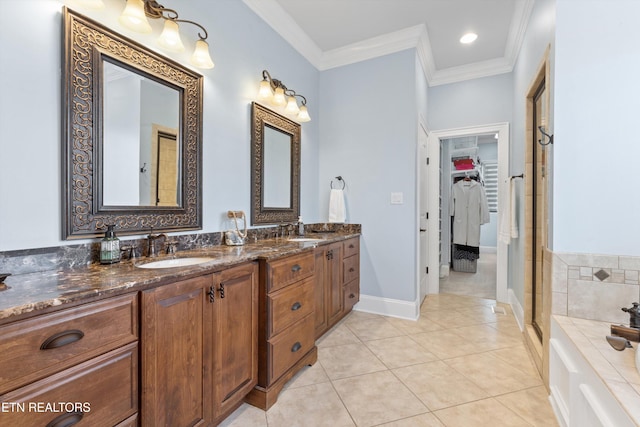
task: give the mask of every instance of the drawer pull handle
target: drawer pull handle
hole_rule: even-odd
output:
[[[297,302],[293,304],[291,308],[291,311],[296,311],[302,307],[301,303]]]
[[[292,352],[294,353],[298,351],[302,348],[302,344],[299,342],[297,342],[292,346],[291,351]]]
[[[291,271],[295,273],[296,272],[300,271],[303,268],[298,264],[294,264],[296,265],[292,266]]]
[[[53,335],[47,339],[41,344],[40,349],[43,350],[55,349],[78,341],[84,337],[84,333],[79,330],[67,330]]]
[[[57,417],[46,425],[46,427],[69,427],[76,424],[82,420],[83,416],[83,412],[77,411],[79,412],[69,412],[61,415]]]
[[[225,298],[225,294],[224,283],[220,283],[220,288],[218,289],[220,294],[220,298]]]
[[[351,249],[353,249],[355,247],[354,244],[350,244],[349,247]]]

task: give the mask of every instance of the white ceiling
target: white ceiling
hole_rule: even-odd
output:
[[[534,0],[242,0],[315,66],[322,70],[360,61],[410,48],[416,48],[430,86],[509,72],[513,69],[531,11]],[[468,31],[478,33],[478,39],[471,45],[460,45],[459,38]]]

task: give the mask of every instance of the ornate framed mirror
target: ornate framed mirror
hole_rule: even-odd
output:
[[[268,224],[296,222],[300,213],[300,124],[293,121],[255,102],[252,105],[252,136],[251,153],[252,165],[251,196],[252,200],[251,209],[251,224]]]
[[[118,34],[90,19],[64,8],[63,127],[62,145],[63,149],[63,239],[84,238],[101,235],[106,225],[115,223],[118,234],[147,233],[152,227],[155,232],[202,229],[201,178],[202,99],[203,79],[201,75]]]

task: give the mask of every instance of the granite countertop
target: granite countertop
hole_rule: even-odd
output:
[[[632,342],[633,348],[620,351],[613,349],[606,340],[606,336],[611,334],[610,327],[612,323],[554,315],[553,317],[578,349],[612,394],[626,411],[629,416],[636,424],[640,426],[640,375],[635,365],[635,353],[640,345],[639,343]]]
[[[266,239],[240,246],[219,245],[190,250],[180,251],[174,255],[163,255],[153,258],[139,258],[110,265],[93,264],[86,266],[10,276],[5,280],[4,290],[0,290],[0,324],[36,315],[41,311],[49,311],[65,305],[73,305],[119,294],[147,289],[169,282],[194,277],[213,272],[244,262],[262,259],[268,260],[312,250],[316,246],[348,239],[360,235],[356,233],[330,233],[324,234],[314,233],[311,237],[322,241],[301,242],[289,241],[285,239]],[[142,269],[135,265],[173,257],[212,257],[210,262],[190,266],[156,269]]]

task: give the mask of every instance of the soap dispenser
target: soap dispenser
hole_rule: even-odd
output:
[[[107,230],[104,237],[101,242],[100,257],[100,264],[109,264],[118,263],[120,260],[120,241],[116,236],[114,230],[115,225],[113,224],[111,225],[107,225]]]
[[[298,234],[299,236],[303,236],[305,235],[304,224],[301,216],[299,216],[298,219]]]

